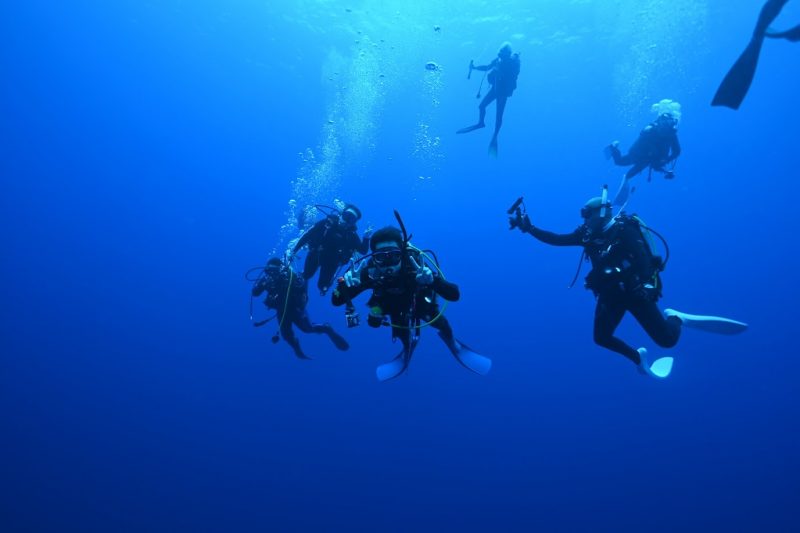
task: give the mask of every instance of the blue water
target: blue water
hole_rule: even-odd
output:
[[[0,5],[0,184],[2,303],[0,314],[0,530],[13,531],[798,531],[800,412],[796,334],[800,44],[767,40],[751,91],[739,112],[708,105],[720,80],[746,43],[762,1],[681,0],[441,2],[87,1],[26,1]],[[436,249],[446,276],[460,285],[463,299],[446,310],[457,336],[495,361],[485,379],[459,367],[433,332],[426,331],[406,377],[378,384],[373,369],[396,354],[386,329],[346,330],[342,312],[312,292],[309,311],[314,320],[333,322],[352,342],[349,353],[334,352],[326,339],[300,337],[313,362],[296,360],[285,343],[271,345],[272,325],[256,330],[249,320],[246,268],[260,264],[297,234],[290,203],[330,203],[337,199],[357,203],[364,212],[361,229],[393,223],[392,208],[401,212],[418,245]],[[580,205],[622,174],[602,157],[601,148],[615,138],[626,148],[651,118],[650,105],[665,97],[682,103],[682,152],[675,181],[638,177],[632,209],[668,238],[672,251],[662,304],[691,312],[723,314],[748,322],[751,330],[735,338],[686,331],[676,349],[674,374],[664,382],[644,379],[627,360],[592,344],[593,297],[579,286],[568,291],[580,251],[551,248],[508,228],[504,210],[523,193],[535,224],[564,233],[578,226]],[[497,160],[487,156],[490,128],[459,137],[454,130],[475,122],[479,78],[466,79],[468,61],[487,63],[506,39],[522,54],[520,85],[507,106]],[[629,317],[619,334],[634,345],[653,345]],[[785,29],[800,23],[800,2],[790,2],[775,25]]]

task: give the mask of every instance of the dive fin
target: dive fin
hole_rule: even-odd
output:
[[[677,311],[673,309],[665,309],[664,314],[667,316],[674,316],[680,319],[683,326],[708,332],[726,335],[732,335],[742,333],[747,329],[748,325],[742,322],[722,317],[714,316],[694,315]]]
[[[489,145],[488,149],[488,153],[490,157],[496,158],[498,153],[498,147],[497,134],[495,133],[492,138]]]
[[[753,35],[746,48],[728,72],[719,87],[712,101],[712,106],[724,106],[734,109],[738,109],[746,95],[753,80],[764,38],[769,26],[777,17],[788,0],[767,0],[761,9]]]
[[[763,41],[763,36],[755,36],[728,72],[719,86],[711,104],[713,106],[724,106],[736,110],[740,107],[752,83],[755,73]]]
[[[780,38],[785,39],[791,42],[796,42],[800,41],[800,25],[799,25],[791,29],[781,32],[776,31],[770,27],[766,33],[766,37],[775,38]]]
[[[637,350],[639,353],[641,361],[638,368],[641,373],[657,379],[664,379],[668,377],[672,370],[674,359],[671,357],[665,357],[659,358],[652,362],[649,361],[648,353],[647,349],[642,347]]]
[[[612,203],[615,206],[620,206],[624,205],[628,202],[631,192],[630,180],[623,174],[622,182],[616,195]]]
[[[395,378],[402,374],[408,367],[411,357],[416,346],[416,342],[412,342],[408,350],[404,347],[402,351],[393,359],[387,363],[381,365],[377,367],[376,372],[377,379],[382,382],[390,380]]]
[[[457,130],[456,134],[462,134],[471,132],[475,130],[480,129],[485,127],[485,124],[478,123],[478,124],[473,125],[466,127]]]
[[[439,335],[445,343],[452,354],[461,365],[479,375],[487,375],[491,368],[492,364],[491,359],[479,354],[461,342],[454,338],[447,339],[440,332]]]
[[[330,324],[326,324],[326,333],[337,349],[341,351],[345,351],[349,349],[349,344],[346,339],[337,333]]]
[[[302,350],[299,344],[299,342],[298,342],[294,344],[289,343],[292,348],[295,355],[298,359],[309,360],[313,359],[312,358],[306,355]]]

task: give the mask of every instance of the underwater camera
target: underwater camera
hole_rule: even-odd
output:
[[[345,313],[346,322],[348,328],[353,328],[359,326],[360,322],[360,317],[358,313],[353,305],[349,304],[346,308]]]
[[[523,214],[520,206],[523,202],[523,197],[519,197],[511,206],[507,211],[507,214],[510,215],[515,214],[515,217],[509,219],[510,229],[513,229],[517,227],[521,224]]]

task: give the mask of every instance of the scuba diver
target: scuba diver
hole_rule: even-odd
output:
[[[652,171],[663,172],[666,179],[673,179],[675,163],[682,150],[677,136],[677,128],[681,115],[679,103],[665,99],[653,105],[651,109],[658,117],[643,129],[627,154],[623,156],[618,146],[619,142],[615,141],[605,148],[606,158],[613,158],[614,163],[618,166],[628,166],[633,165],[625,174],[618,192],[614,200],[614,205],[621,206],[627,202],[631,191],[629,181],[646,168],[650,167],[648,182],[652,177]],[[669,169],[665,168],[668,164],[672,164]]]
[[[728,107],[735,110],[740,107],[752,83],[765,37],[786,39],[792,42],[800,42],[800,26],[781,32],[776,31],[768,26],[775,20],[788,0],[768,0],[761,9],[752,37],[745,49],[723,79],[714,96],[711,105]]]
[[[375,231],[370,244],[372,253],[358,261],[340,278],[332,296],[333,306],[346,305],[346,317],[350,327],[358,325],[358,318],[352,300],[367,289],[373,291],[367,303],[369,310],[368,323],[371,327],[390,326],[393,341],[399,338],[402,344],[402,350],[393,360],[378,367],[375,373],[381,382],[400,376],[408,367],[423,327],[430,326],[438,330],[439,335],[458,362],[470,370],[481,375],[488,374],[492,360],[476,353],[454,337],[452,329],[437,302],[437,295],[450,302],[459,300],[460,292],[457,285],[444,279],[437,261],[431,259],[432,252],[420,250],[410,243],[399,215],[395,212],[403,231],[391,226]],[[433,269],[426,265],[429,261]]]
[[[511,229],[517,228],[544,243],[557,246],[583,246],[581,262],[588,257],[593,267],[585,279],[585,286],[594,293],[597,300],[594,319],[594,343],[620,354],[634,363],[642,374],[657,378],[666,378],[672,370],[673,357],[650,358],[646,348],[634,349],[613,334],[626,312],[630,312],[653,341],[662,348],[671,348],[677,344],[683,326],[716,333],[730,335],[740,333],[748,327],[744,323],[722,317],[691,315],[667,308],[663,315],[657,306],[662,290],[660,276],[669,258],[669,249],[659,234],[646,226],[636,217],[622,213],[612,216],[611,206],[607,201],[607,187],[603,187],[603,196],[590,199],[580,211],[584,221],[573,233],[557,234],[535,227],[528,216],[521,197],[509,210]],[[655,255],[649,242],[651,233],[662,239],[665,250],[665,259]],[[573,281],[577,280],[579,269]]]
[[[261,275],[255,282],[251,293],[253,297],[257,297],[266,292],[264,305],[276,311],[276,315],[269,319],[253,324],[258,328],[273,319],[279,320],[278,332],[272,338],[272,343],[277,343],[281,336],[291,346],[296,356],[301,359],[311,359],[302,350],[292,328],[293,323],[304,333],[327,334],[337,349],[344,351],[349,349],[349,345],[343,337],[336,333],[330,324],[312,324],[306,310],[308,298],[306,281],[300,276],[296,275],[290,265],[277,258],[270,258]]]
[[[457,134],[467,133],[485,127],[485,121],[486,109],[491,102],[496,100],[496,118],[494,132],[489,147],[489,153],[493,156],[497,156],[497,137],[502,125],[504,111],[508,98],[512,96],[517,86],[517,79],[520,72],[520,60],[519,53],[513,53],[510,43],[506,42],[501,47],[495,59],[489,65],[475,66],[473,60],[470,61],[468,79],[470,78],[473,70],[489,72],[483,76],[487,79],[491,87],[479,105],[479,119],[477,124],[457,130]],[[480,98],[480,88],[476,97]]]
[[[355,206],[347,203],[342,211],[331,208],[325,218],[317,222],[301,236],[295,245],[286,255],[290,261],[302,247],[308,245],[309,250],[305,259],[303,274],[306,280],[310,280],[319,268],[320,272],[317,283],[320,294],[324,296],[333,282],[338,268],[346,264],[356,251],[363,255],[367,252],[369,245],[369,231],[365,232],[363,238],[359,239],[355,223],[361,218],[361,211]],[[315,206],[321,210],[323,206]]]

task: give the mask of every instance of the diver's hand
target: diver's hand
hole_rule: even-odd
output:
[[[347,287],[352,288],[358,287],[361,283],[360,276],[360,272],[353,270],[349,270],[343,275],[344,282]]]
[[[430,268],[424,265],[419,265],[413,257],[409,257],[410,261],[412,265],[416,270],[416,281],[419,285],[423,286],[427,286],[433,284],[433,274]]]
[[[522,215],[522,214],[518,212],[514,217],[509,217],[510,230],[513,230],[514,228],[518,228],[524,233],[529,233],[533,226],[527,214]]]
[[[528,215],[526,214],[521,216],[520,223],[520,228],[523,232],[528,233],[530,232],[533,227],[533,225]]]

